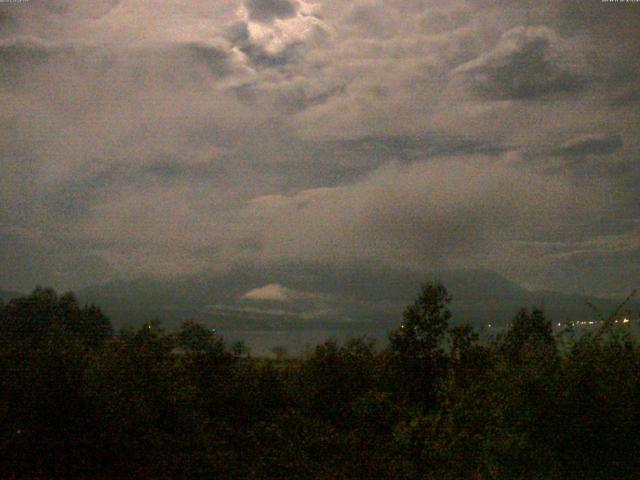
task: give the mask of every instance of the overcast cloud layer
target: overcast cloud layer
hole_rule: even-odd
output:
[[[557,1],[467,1],[138,0],[34,0],[24,3],[0,3],[0,288],[28,289],[39,283],[69,288],[138,276],[230,271],[241,264],[262,265],[297,262],[334,266],[363,265],[414,271],[449,268],[490,268],[528,287],[609,295],[627,294],[640,280],[640,4]],[[291,296],[297,285],[281,285],[275,279],[246,294],[246,298]]]

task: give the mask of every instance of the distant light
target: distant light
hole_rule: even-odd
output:
[[[557,323],[557,326],[560,327],[561,325],[561,323]]]
[[[630,320],[628,318],[624,318],[623,321],[623,323],[629,323]]]
[[[488,328],[492,328],[492,324],[488,324]]]

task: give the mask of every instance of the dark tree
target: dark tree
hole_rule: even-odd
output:
[[[544,346],[555,351],[556,345],[553,335],[551,323],[546,317],[542,310],[535,308],[530,313],[525,309],[521,309],[510,324],[509,329],[504,339],[503,346],[504,352],[512,359],[516,359],[523,351],[527,347],[533,347],[534,343],[542,348]]]
[[[438,283],[434,284],[429,283],[422,286],[420,293],[412,305],[408,306],[403,313],[403,322],[400,328],[390,335],[391,349],[397,352],[423,358],[431,356],[440,346],[452,315],[448,307],[451,301],[451,297],[444,286]]]
[[[459,360],[463,360],[466,355],[470,352],[473,346],[477,343],[479,336],[470,325],[459,325],[452,328],[449,333],[449,337],[451,352],[451,356]]]
[[[73,293],[66,293],[58,297],[54,290],[37,288],[28,296],[11,300],[6,306],[0,322],[0,337],[9,345],[29,345],[36,346],[50,335],[53,330],[62,330],[88,347],[93,348],[101,345],[114,334],[109,320],[97,306],[90,306],[80,307]]]
[[[389,337],[392,356],[391,368],[394,385],[398,392],[404,392],[413,401],[417,401],[427,405],[432,405],[436,395],[434,387],[437,378],[445,372],[446,362],[441,346],[452,314],[448,308],[452,298],[441,283],[429,283],[422,286],[420,293],[414,302],[406,308],[403,314],[403,321],[400,328],[391,333]]]

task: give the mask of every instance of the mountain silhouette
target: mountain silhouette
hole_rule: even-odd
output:
[[[144,277],[131,281],[118,281],[77,291],[80,302],[99,304],[118,326],[157,318],[170,328],[187,317],[234,329],[370,328],[383,329],[397,325],[404,307],[413,300],[420,285],[427,281],[441,281],[453,297],[451,307],[455,323],[470,323],[480,328],[488,324],[505,325],[521,307],[537,306],[544,309],[554,321],[562,321],[568,318],[592,320],[597,316],[588,301],[606,314],[620,305],[621,299],[607,299],[548,291],[531,291],[490,270],[449,270],[422,272],[360,266],[333,268],[322,265],[298,263],[263,267],[245,266],[223,273],[206,272],[167,279]],[[245,293],[267,285],[276,285],[284,291],[292,292],[288,300],[260,299],[246,300]],[[636,300],[631,306],[637,310],[639,304]]]

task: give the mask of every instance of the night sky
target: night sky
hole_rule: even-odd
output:
[[[229,272],[243,265],[256,269],[292,264],[391,270],[489,269],[529,288],[612,296],[627,294],[640,280],[640,3],[602,3],[598,0],[569,1],[267,0],[33,0],[0,5],[0,288],[26,291],[39,284],[76,289],[117,279]],[[276,278],[262,280],[242,298],[283,302],[293,298],[313,298],[314,292],[299,291],[294,277],[285,286]]]

